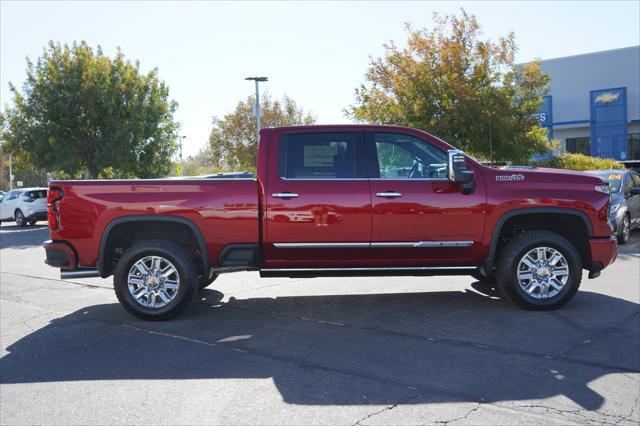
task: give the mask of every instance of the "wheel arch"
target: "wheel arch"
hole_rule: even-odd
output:
[[[182,226],[186,226],[192,234],[201,255],[202,265],[202,273],[205,274],[209,271],[210,265],[206,242],[202,233],[198,226],[192,221],[186,218],[180,216],[166,215],[130,215],[114,219],[105,226],[100,241],[98,261],[96,265],[101,277],[106,278],[114,272],[111,263],[113,256],[112,236],[117,235],[115,232],[119,227],[133,224],[137,222],[148,224],[154,222],[159,223],[176,224]]]
[[[581,223],[584,227],[584,233],[585,241],[581,241],[576,246],[583,260],[583,264],[586,268],[590,263],[590,254],[587,239],[593,235],[593,226],[588,216],[585,212],[575,209],[563,207],[532,207],[530,208],[522,208],[511,210],[503,214],[497,222],[494,228],[490,243],[489,255],[484,261],[482,265],[485,271],[491,271],[495,265],[496,258],[500,244],[500,237],[503,236],[503,232],[508,229],[510,221],[519,220],[534,216],[539,218],[544,217],[549,219],[561,217],[570,218],[575,223]],[[529,228],[532,229],[543,229],[555,231],[554,226],[544,226]],[[566,233],[559,232],[560,234],[566,236]]]

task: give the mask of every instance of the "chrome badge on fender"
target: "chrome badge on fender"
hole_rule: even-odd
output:
[[[501,182],[519,182],[524,181],[525,177],[523,174],[513,174],[509,175],[496,175],[496,181]]]

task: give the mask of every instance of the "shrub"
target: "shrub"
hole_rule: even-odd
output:
[[[619,169],[623,169],[626,167],[614,159],[606,159],[574,153],[564,153],[546,160],[535,163],[535,166],[582,171],[587,170],[598,170]]]

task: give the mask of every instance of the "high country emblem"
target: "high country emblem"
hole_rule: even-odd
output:
[[[525,177],[523,174],[513,174],[509,175],[496,175],[496,181],[501,182],[519,182],[524,181]]]
[[[612,103],[618,100],[620,96],[620,93],[608,92],[598,95],[594,101],[595,103],[600,104],[607,104]]]

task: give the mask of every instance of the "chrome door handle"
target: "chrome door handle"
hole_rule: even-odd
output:
[[[392,191],[387,191],[385,192],[380,192],[376,193],[377,198],[378,197],[393,198],[401,197],[402,195],[403,194],[398,192]]]
[[[272,197],[277,198],[281,198],[285,199],[296,198],[298,197],[298,193],[284,192],[282,193],[274,193],[273,192]]]

